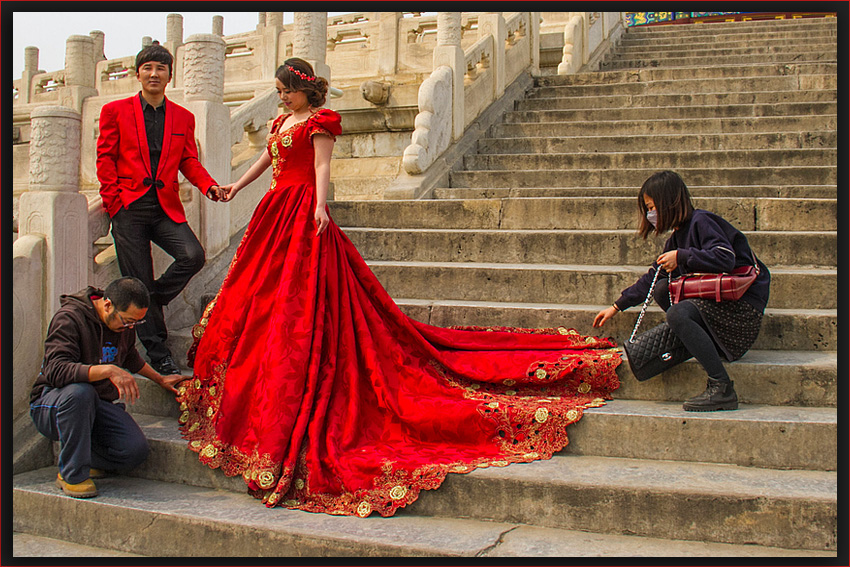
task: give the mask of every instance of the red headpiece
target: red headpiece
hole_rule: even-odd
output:
[[[295,74],[303,80],[310,81],[315,81],[317,77],[307,75],[301,71],[287,64],[287,69]]]

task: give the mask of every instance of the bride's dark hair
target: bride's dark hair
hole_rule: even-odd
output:
[[[275,76],[288,90],[305,92],[309,104],[314,107],[320,107],[325,104],[328,88],[328,82],[325,78],[316,76],[313,68],[308,62],[298,58],[289,58],[276,71]]]

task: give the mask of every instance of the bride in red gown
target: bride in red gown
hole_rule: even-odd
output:
[[[365,516],[374,511],[386,517],[415,500],[422,489],[436,489],[448,473],[466,473],[478,468],[549,458],[568,444],[566,427],[581,418],[583,408],[600,406],[620,384],[614,370],[622,360],[611,339],[582,336],[570,329],[440,328],[412,320],[400,311],[346,236],[328,216],[325,202],[334,137],[341,133],[339,113],[317,108],[323,104],[328,85],[301,59],[290,59],[276,72],[278,92],[290,112],[273,121],[267,151],[238,182],[227,187],[227,201],[271,165],[274,179],[255,211],[218,294],[194,329],[194,377],[179,388],[181,432],[202,462],[231,476],[241,473],[251,493],[268,505],[318,512]]]

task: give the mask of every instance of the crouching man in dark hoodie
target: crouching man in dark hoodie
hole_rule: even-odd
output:
[[[61,306],[52,319],[48,330],[42,367],[32,389],[30,414],[38,430],[49,439],[60,441],[58,486],[66,495],[81,498],[97,496],[97,490],[92,480],[109,472],[126,472],[141,464],[148,456],[149,446],[143,432],[118,400],[132,404],[139,398],[139,388],[132,374],[136,373],[155,382],[165,389],[176,394],[175,385],[188,377],[176,374],[163,377],[141,358],[135,347],[135,326],[143,323],[150,302],[147,287],[134,277],[124,277],[111,282],[103,291],[90,287],[72,295],[64,295],[60,298]]]

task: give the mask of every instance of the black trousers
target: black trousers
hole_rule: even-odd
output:
[[[666,320],[670,328],[680,339],[686,348],[702,366],[711,380],[724,381],[730,380],[721,358],[719,351],[712,338],[710,332],[697,307],[690,300],[683,300],[676,304],[671,305],[668,290],[668,279],[658,279],[653,295],[656,302],[666,313]]]
[[[151,302],[144,323],[136,327],[136,333],[146,350],[151,362],[156,363],[171,353],[166,345],[167,333],[164,317],[163,308],[181,292],[196,273],[201,270],[205,262],[205,251],[187,223],[178,223],[169,218],[156,199],[145,196],[126,209],[122,208],[112,219],[112,231],[121,275],[136,277],[144,283],[150,292]],[[175,259],[159,278],[155,278],[151,248],[152,241]]]
[[[30,415],[39,432],[52,441],[60,441],[59,471],[65,481],[71,484],[77,484],[88,478],[92,467],[108,471],[127,472],[140,464],[148,457],[149,445],[144,434],[131,416],[125,411],[123,403],[111,403],[100,398],[92,385],[88,383],[73,383],[61,388],[46,387],[38,400],[31,404]]]

